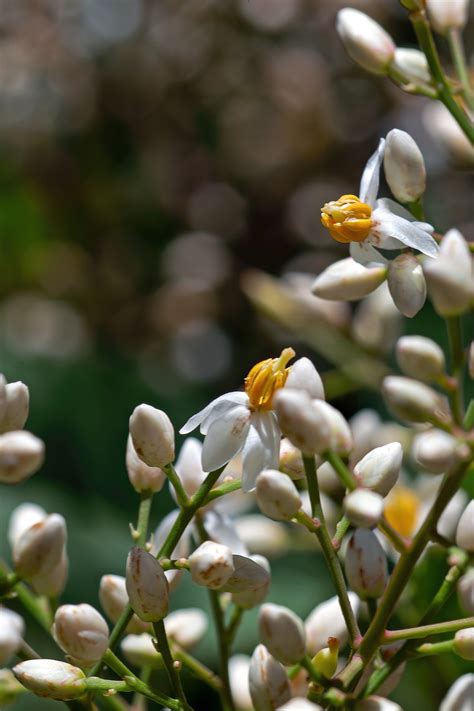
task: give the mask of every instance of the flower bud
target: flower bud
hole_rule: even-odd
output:
[[[127,440],[126,457],[126,466],[129,479],[132,486],[138,492],[148,491],[155,492],[160,491],[163,486],[166,479],[166,475],[164,471],[157,467],[148,466],[145,462],[140,459],[136,452],[130,435]]]
[[[388,577],[387,560],[383,549],[374,532],[370,530],[360,528],[355,530],[349,541],[346,553],[345,564],[345,570],[349,584],[362,600],[379,598],[384,592]]]
[[[239,555],[233,555],[234,568],[234,572],[222,589],[224,591],[232,592],[234,603],[248,610],[263,601],[267,594],[271,579],[269,567],[268,563],[263,556],[254,556],[250,558]]]
[[[364,13],[352,8],[344,8],[338,12],[336,24],[337,31],[349,56],[358,64],[370,72],[377,74],[386,74],[395,52],[395,45],[389,34],[374,20]]]
[[[423,195],[426,187],[426,171],[423,156],[418,146],[414,140],[407,132],[397,129],[392,129],[387,135],[386,139],[384,157],[384,171],[387,182],[396,200],[402,203],[410,203],[415,201]]]
[[[407,48],[398,48],[397,46],[391,67],[402,74],[410,82],[417,84],[431,84],[431,76],[428,63],[425,54],[421,51],[417,49]]]
[[[312,286],[312,293],[319,297],[330,300],[341,300],[346,301],[359,300],[374,291],[386,279],[387,271],[386,266],[366,267],[349,257],[331,264],[317,277]]]
[[[355,706],[355,711],[403,711],[402,707],[398,704],[388,699],[378,696],[370,696],[357,702]]]
[[[459,580],[457,584],[457,593],[460,606],[469,614],[474,614],[474,569],[472,566]]]
[[[60,562],[66,541],[66,522],[62,515],[53,513],[29,528],[22,534],[14,544],[12,553],[16,571],[19,576],[28,580],[39,575],[44,575],[53,571]]]
[[[111,622],[116,623],[122,614],[125,607],[129,604],[129,600],[127,591],[125,578],[117,575],[105,575],[101,578],[99,590],[99,600],[102,608]],[[149,624],[142,621],[134,614],[126,627],[126,631],[132,634],[138,635],[149,629]]]
[[[16,679],[13,673],[10,669],[0,669],[0,709],[12,703],[17,699],[20,694],[25,693],[25,689]]]
[[[474,341],[472,341],[469,348],[468,355],[468,369],[469,375],[472,380],[474,380]]]
[[[338,598],[335,596],[326,601],[321,603],[315,607],[306,620],[305,625],[307,640],[307,647],[308,651],[311,655],[315,655],[318,651],[326,647],[328,638],[333,637],[337,638],[341,648],[347,642],[348,634],[344,618],[340,607]],[[360,607],[360,601],[357,595],[353,592],[348,592],[349,600],[355,616],[357,617]]]
[[[452,465],[456,455],[456,439],[449,434],[439,429],[431,429],[418,435],[413,439],[412,450],[412,455],[415,461],[424,469],[428,472],[435,474],[446,472]]]
[[[249,669],[249,688],[251,697],[255,711],[273,711],[290,699],[291,695],[290,685],[285,668],[279,662],[273,658],[264,645],[260,644],[256,648],[251,658]]]
[[[55,614],[53,628],[53,635],[56,641],[63,651],[71,657],[75,664],[82,667],[90,667],[100,660],[107,649],[109,642],[109,631],[106,621],[98,611],[89,604],[84,603],[77,605],[63,605],[58,608]]]
[[[282,433],[305,454],[315,454],[328,450],[330,441],[330,432],[327,418],[313,404],[317,401],[312,400],[304,391],[292,390],[286,387],[277,391],[273,401]]]
[[[46,659],[34,659],[25,661],[15,666],[12,670],[19,682],[30,691],[39,696],[59,700],[70,700],[78,698],[86,693],[87,689],[86,677],[81,669],[64,662]]]
[[[304,466],[302,456],[300,450],[291,443],[289,439],[285,438],[281,440],[280,447],[280,456],[279,467],[281,471],[288,475],[291,479],[296,480],[304,478]]]
[[[250,657],[242,654],[233,655],[229,660],[229,678],[232,697],[237,708],[241,711],[250,711],[253,707],[250,695],[248,679],[249,675]]]
[[[276,470],[267,469],[259,474],[256,481],[256,494],[257,502],[261,511],[270,518],[277,520],[290,520],[301,507],[301,499],[295,486],[289,477]]]
[[[303,697],[296,697],[291,699],[283,705],[278,707],[278,711],[323,711],[321,706],[313,703]]]
[[[357,462],[375,446],[374,437],[380,429],[382,423],[377,412],[368,408],[361,410],[351,417],[349,421],[353,439],[353,449],[351,455],[351,459],[353,463]]]
[[[470,627],[456,632],[453,643],[453,648],[457,655],[466,660],[474,661],[474,627]]]
[[[239,516],[233,523],[237,534],[242,543],[250,553],[258,553],[270,557],[274,557],[284,553],[289,549],[290,541],[287,529],[284,525],[276,521],[270,519],[260,514],[248,514],[243,516]]]
[[[388,287],[392,298],[398,310],[405,316],[411,318],[419,312],[425,303],[427,290],[426,283],[421,264],[413,254],[406,253],[398,256],[390,262],[388,276]]]
[[[329,429],[329,444],[328,448],[333,452],[343,456],[349,453],[352,448],[352,434],[349,425],[339,410],[322,400],[312,400],[313,407],[327,422]]]
[[[161,566],[155,557],[138,547],[133,547],[129,553],[127,560],[126,573],[126,587],[132,609],[142,621],[151,622],[159,621],[168,614],[169,592],[168,582]]]
[[[171,462],[174,458],[175,451],[174,438],[174,428],[166,413],[147,404],[143,404],[136,407],[130,418],[129,425],[131,438],[138,457],[150,467],[162,468]]]
[[[50,571],[44,572],[32,577],[29,581],[37,594],[41,595],[45,595],[49,597],[57,597],[62,594],[66,585],[69,566],[68,557],[64,548],[61,557],[57,565]]]
[[[10,517],[8,529],[8,537],[10,545],[12,548],[24,532],[34,525],[44,520],[47,516],[47,512],[40,506],[33,503],[25,502],[15,508]]]
[[[44,458],[44,442],[32,434],[25,431],[13,431],[0,435],[0,482],[11,484],[15,484],[23,481],[35,473],[42,465]]]
[[[378,493],[369,489],[363,488],[358,488],[348,494],[344,499],[343,505],[345,514],[350,521],[356,526],[362,528],[375,528],[383,515],[384,503],[383,497]]]
[[[162,659],[155,646],[152,638],[150,634],[145,633],[138,635],[129,634],[121,641],[121,649],[126,660],[131,664],[138,667],[144,667],[159,668],[163,666]]]
[[[439,393],[426,385],[410,378],[397,376],[387,376],[382,382],[382,392],[387,405],[396,416],[403,420],[414,422],[429,422],[433,420],[449,421],[448,409],[445,401]]]
[[[429,294],[435,309],[441,316],[452,316],[462,314],[468,307],[474,296],[474,283],[471,254],[467,243],[461,233],[456,229],[450,229],[441,241],[439,253],[436,259],[427,259],[423,264],[423,271],[427,282]]]
[[[405,374],[413,378],[428,382],[435,382],[438,378],[444,374],[446,365],[444,354],[440,346],[431,339],[421,336],[404,336],[397,341],[396,348],[396,356],[399,367]]]
[[[286,381],[285,386],[291,389],[302,390],[308,394],[312,399],[316,398],[321,399],[325,399],[324,387],[320,376],[313,363],[307,357],[302,357],[295,361],[291,367]]]
[[[391,297],[387,283],[384,282],[358,305],[353,316],[351,327],[353,338],[365,348],[382,353],[390,351],[400,331],[400,314]]]
[[[456,544],[461,548],[469,552],[474,552],[474,500],[471,500],[466,507],[459,520],[456,532]]]
[[[339,641],[333,637],[328,638],[328,646],[320,650],[314,657],[312,661],[314,668],[321,674],[328,679],[332,677],[337,669],[339,648]]]
[[[285,665],[297,664],[305,656],[305,632],[304,625],[300,618],[288,608],[270,603],[266,603],[260,608],[259,619],[259,626],[260,640],[267,648],[274,658]]]
[[[186,609],[180,609],[170,613],[165,619],[164,623],[167,636],[178,644],[184,649],[188,650],[195,646],[204,636],[208,628],[208,619],[206,614],[201,610],[197,608],[190,608]]]
[[[0,607],[0,664],[3,665],[7,663],[13,655],[17,652],[21,645],[25,629],[23,619],[15,612],[4,607]]]
[[[467,502],[467,496],[463,489],[459,489],[454,495],[448,503],[443,512],[438,520],[437,531],[440,535],[451,541],[455,539],[457,528],[464,510],[465,510]]]
[[[452,685],[440,705],[439,711],[472,711],[472,700],[474,692],[474,674],[470,673],[459,677]]]
[[[329,496],[337,499],[343,490],[343,485],[336,471],[329,462],[325,461],[317,469],[317,476],[320,490]]]
[[[422,118],[425,130],[430,134],[432,140],[447,154],[452,163],[472,168],[474,164],[474,147],[471,142],[447,108],[439,102],[429,102],[425,107],[422,114]]]
[[[468,0],[435,0],[426,0],[426,8],[427,6],[430,21],[434,29],[441,34],[445,34],[449,29],[456,28],[460,28],[464,27],[467,21],[469,6]]]
[[[230,577],[234,571],[232,552],[227,546],[211,541],[204,541],[192,554],[188,559],[192,580],[197,584],[202,585],[215,590],[221,588]]]
[[[188,496],[194,495],[206,477],[201,465],[202,448],[202,444],[197,438],[191,437],[187,437],[182,444],[175,467],[185,491]],[[171,493],[174,494],[174,488]]]
[[[29,391],[27,386],[20,381],[11,383],[5,385],[5,402],[3,414],[0,418],[0,433],[22,430],[28,417],[29,411]]]
[[[399,442],[394,442],[374,449],[367,454],[358,462],[354,468],[354,475],[360,486],[370,489],[374,491],[382,496],[386,496],[395,484],[397,482],[403,457],[403,451]]]

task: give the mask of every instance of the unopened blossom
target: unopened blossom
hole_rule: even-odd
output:
[[[116,623],[129,603],[128,594],[126,588],[126,581],[124,577],[110,574],[101,577],[99,589],[99,600],[102,608],[112,623]],[[149,627],[148,623],[142,621],[134,614],[131,619],[126,628],[127,632],[137,635],[146,631]]]
[[[54,570],[59,563],[63,555],[67,536],[65,518],[59,514],[54,513],[47,516],[24,531],[14,542],[12,553],[16,572],[22,577],[28,580],[35,576],[47,574]]]
[[[271,578],[268,563],[262,556],[257,556],[247,557],[239,555],[233,555],[234,572],[222,588],[223,591],[231,592],[240,606],[249,609],[262,601],[266,596],[270,583]]]
[[[474,627],[457,631],[454,638],[453,647],[454,651],[462,658],[470,661],[474,661]]]
[[[242,654],[233,655],[229,660],[229,678],[232,697],[237,708],[241,711],[251,711],[252,707],[252,700],[250,696],[248,676],[249,676],[250,657]]]
[[[109,641],[109,631],[106,621],[98,611],[89,604],[84,603],[77,605],[63,605],[58,608],[54,616],[53,635],[58,644],[79,667],[90,667],[100,660],[107,649]]]
[[[358,300],[366,296],[376,289],[387,278],[387,266],[382,264],[366,267],[349,257],[342,260],[337,261],[328,266],[322,273],[317,276],[312,286],[312,293],[323,299],[349,301]]]
[[[426,4],[429,18],[435,30],[441,34],[445,34],[449,30],[455,28],[462,28],[466,24],[469,10],[469,0],[426,0]]]
[[[67,582],[69,567],[69,562],[65,547],[63,547],[63,552],[58,562],[54,568],[38,574],[31,577],[29,581],[36,593],[50,597],[59,597],[63,592]]]
[[[30,691],[39,696],[59,700],[71,700],[83,696],[87,690],[86,677],[82,670],[65,662],[47,659],[35,659],[22,662],[13,668],[13,672],[20,683]]]
[[[392,129],[387,135],[386,139],[384,157],[384,173],[390,189],[396,200],[402,203],[412,203],[419,199],[424,193],[426,186],[426,171],[423,156],[414,139],[407,132],[397,129]]]
[[[469,614],[474,614],[474,567],[470,567],[464,575],[459,580],[457,586],[457,592],[458,598],[461,608]]]
[[[439,711],[472,711],[472,700],[474,697],[474,673],[469,673],[460,677],[453,683],[440,705]]]
[[[340,411],[328,403],[322,400],[312,400],[312,406],[322,417],[326,422],[328,427],[329,435],[328,449],[342,456],[349,454],[353,444],[351,431],[349,425]]]
[[[319,399],[324,400],[325,394],[322,379],[311,360],[306,357],[302,357],[295,361],[295,363],[289,368],[289,372],[285,383],[285,387],[298,390],[303,390],[313,399]]]
[[[386,74],[394,55],[395,49],[395,44],[389,34],[376,22],[370,17],[361,11],[351,8],[344,8],[338,12],[336,24],[337,31],[349,56],[358,64],[367,70],[376,74]]]
[[[445,399],[435,390],[425,384],[411,378],[398,376],[387,376],[382,382],[382,393],[387,404],[393,414],[403,420],[419,423],[437,421],[449,422],[450,418]]]
[[[474,500],[471,500],[462,514],[457,526],[456,535],[456,544],[461,548],[469,552],[474,552]]]
[[[40,506],[34,503],[26,502],[16,507],[11,514],[8,527],[8,540],[12,548],[23,533],[34,525],[44,520],[47,516],[47,512]]]
[[[283,434],[287,437],[294,446],[298,448],[307,456],[327,451],[330,447],[331,437],[330,425],[325,413],[315,406],[316,401],[322,403],[322,401],[313,400],[303,391],[286,388],[278,393],[275,399],[275,407],[279,425]],[[265,467],[274,469],[276,467]]]
[[[271,603],[266,603],[260,608],[259,619],[259,625],[260,641],[264,644],[275,659],[285,665],[297,664],[305,655],[306,640],[304,624],[300,618],[291,610],[285,607]]]
[[[444,374],[446,365],[444,354],[442,349],[436,342],[429,338],[422,336],[413,335],[409,336],[404,336],[397,341],[396,348],[396,356],[399,367],[405,375],[427,382],[435,382]]]
[[[21,616],[17,613],[7,608],[0,606],[0,665],[4,665],[8,663],[10,659],[20,648],[25,630],[24,622]]]
[[[207,631],[209,623],[207,615],[200,608],[183,608],[170,613],[164,620],[165,628],[168,637],[185,649],[191,649],[203,638]]]
[[[432,80],[426,56],[422,51],[412,48],[401,48],[397,47],[392,61],[391,68],[402,74],[407,82],[418,84],[430,85]]]
[[[304,465],[302,456],[300,450],[292,444],[288,438],[282,438],[280,445],[280,452],[279,469],[289,476],[294,480],[304,479]]]
[[[234,569],[232,551],[227,546],[211,541],[205,541],[189,556],[188,560],[190,573],[193,581],[197,584],[202,585],[211,589],[219,589],[226,583],[233,573]]]
[[[15,484],[24,481],[35,473],[42,465],[44,458],[45,447],[43,441],[29,432],[21,430],[19,431],[10,431],[0,435],[0,482],[8,484]]]
[[[357,528],[350,538],[346,552],[345,563],[345,570],[350,587],[358,594],[361,599],[377,599],[383,594],[388,580],[387,560],[383,549],[376,535],[373,531],[362,528]]]
[[[421,264],[414,254],[406,253],[402,253],[390,262],[387,281],[390,294],[396,306],[400,313],[409,318],[414,317],[422,308],[426,300],[427,290],[426,283]]]
[[[456,439],[448,433],[438,429],[433,428],[415,436],[412,445],[412,455],[415,462],[428,472],[436,474],[443,473],[451,467],[456,457],[457,443]]]
[[[157,492],[161,490],[166,480],[166,474],[161,468],[147,465],[136,453],[131,436],[129,436],[127,441],[126,454],[126,466],[129,479],[132,486],[138,492],[148,491]]]
[[[168,614],[169,594],[168,582],[160,564],[156,558],[141,548],[133,546],[127,558],[126,577],[126,587],[132,609],[143,622],[154,622],[162,619]]]
[[[320,490],[329,496],[337,500],[344,488],[340,478],[331,464],[327,460],[317,467],[317,476]]]
[[[301,507],[301,499],[295,486],[292,481],[287,475],[275,470],[267,470],[261,472],[258,476],[256,482],[256,496],[258,505],[262,512],[271,518],[277,520],[290,520]]]
[[[123,638],[120,646],[124,656],[129,663],[140,668],[145,666],[153,668],[159,668],[163,666],[163,661],[155,646],[152,636],[146,632],[138,635],[130,634]]]
[[[474,299],[474,271],[473,262],[468,244],[458,229],[451,229],[445,235],[441,241],[438,257],[434,260],[428,260],[423,263],[423,269],[428,288],[428,292],[435,309],[441,316],[452,316],[464,313]]]
[[[326,678],[331,678],[336,671],[338,662],[339,642],[335,637],[328,637],[328,646],[318,651],[313,658],[312,663],[315,669]]]
[[[260,644],[256,648],[251,658],[249,670],[249,688],[251,697],[255,711],[273,711],[290,699],[291,695],[290,685],[285,668],[271,655],[264,645]]]
[[[397,482],[403,457],[403,451],[399,442],[392,442],[392,443],[373,449],[360,460],[354,468],[354,476],[360,485],[385,497],[395,484]]]
[[[130,418],[129,425],[131,438],[136,453],[141,460],[150,467],[162,468],[171,462],[174,458],[175,449],[174,436],[174,428],[167,414],[163,411],[146,404],[141,404],[135,408]]]
[[[329,637],[334,637],[338,639],[340,647],[343,647],[348,638],[348,634],[346,625],[337,596],[335,596],[317,605],[306,619],[305,624],[308,652],[312,655],[316,654],[319,650],[325,648]],[[356,618],[360,608],[360,601],[357,595],[352,591],[348,593],[351,606]]]
[[[4,389],[4,406],[0,410],[0,433],[22,430],[27,420],[29,412],[29,391],[27,386],[23,383],[19,381],[5,384]]]
[[[343,506],[345,514],[350,521],[356,526],[363,528],[375,528],[383,515],[384,503],[383,497],[378,493],[367,488],[358,488],[347,494],[343,502]]]

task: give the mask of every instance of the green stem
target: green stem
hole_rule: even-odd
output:
[[[149,520],[153,496],[153,492],[149,491],[143,491],[140,495],[140,501],[136,531],[136,545],[140,547],[144,547],[147,541]]]
[[[188,711],[192,711],[192,707],[188,704],[184,690],[182,686],[179,670],[176,665],[171,653],[163,620],[153,623],[153,627],[156,637],[158,648],[162,656],[165,667],[167,671],[170,682],[176,696],[181,702],[184,708]]]
[[[241,489],[241,481],[242,480],[238,479],[233,481],[224,483],[218,487],[214,488],[208,495],[205,500],[205,505],[227,494],[237,491]]]
[[[117,692],[130,692],[131,689],[127,683],[123,681],[104,679],[97,677],[89,677],[87,680],[87,687],[89,692],[96,692],[105,693],[108,691],[113,690]]]
[[[454,632],[474,626],[474,616],[465,618],[411,628],[392,631],[387,629],[383,637],[383,644],[390,644],[396,641],[408,639],[417,639],[433,635]]]
[[[462,333],[462,322],[459,316],[446,317],[446,324],[451,357],[451,374],[456,382],[456,386],[449,391],[449,397],[454,418],[457,424],[462,426],[464,414],[463,399],[463,375],[464,355]]]
[[[226,629],[226,637],[227,643],[230,647],[234,640],[242,620],[243,616],[245,612],[244,608],[238,606],[234,606],[229,622]]]
[[[303,455],[303,460],[312,510],[312,515],[319,520],[320,526],[316,528],[315,533],[319,542],[336,590],[342,612],[349,634],[352,645],[360,638],[360,633],[350,602],[340,562],[335,551],[327,528],[321,503],[315,463],[314,457]]]
[[[183,649],[174,643],[173,644],[173,649],[174,657],[190,670],[194,675],[216,691],[220,693],[222,689],[222,682],[218,676],[210,669]]]
[[[420,221],[425,221],[425,214],[423,205],[422,196],[416,200],[408,204],[407,206],[410,211],[415,218]]]
[[[52,623],[52,619],[48,611],[41,605],[41,601],[36,597],[24,583],[20,582],[15,585],[14,590],[17,595],[18,599],[21,604],[31,615],[46,632],[50,633]]]
[[[315,668],[310,658],[306,656],[300,662],[301,667],[304,667],[308,673],[311,680],[322,686],[327,687],[329,684],[328,679],[321,675]]]
[[[460,82],[462,87],[464,97],[470,109],[474,109],[474,93],[470,83],[469,73],[468,72],[464,48],[461,35],[458,28],[451,28],[448,33],[448,40],[453,61]]]
[[[332,540],[332,544],[335,550],[339,549],[342,541],[347,532],[351,525],[351,521],[345,516],[343,516],[336,525],[336,529],[335,534]]]
[[[426,643],[421,645],[415,649],[416,655],[424,655],[422,656],[435,655],[453,652],[453,644],[454,640],[450,639],[452,640],[448,640],[436,643]]]
[[[184,488],[180,478],[174,467],[172,463],[171,463],[164,467],[164,470],[168,479],[173,487],[176,493],[178,504],[182,507],[187,506],[189,501],[188,496]]]

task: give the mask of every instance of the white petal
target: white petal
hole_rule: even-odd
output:
[[[234,525],[230,517],[211,510],[206,512],[204,516],[204,526],[211,540],[230,548],[233,554],[248,556],[249,554],[248,550],[240,538]]]
[[[256,413],[252,415],[249,433],[243,450],[242,489],[246,494],[254,489],[258,474],[264,469],[270,468],[277,469],[279,461],[279,448],[281,435],[274,412]]]
[[[372,232],[379,240],[378,246],[383,249],[392,249],[388,246],[389,240],[395,239],[405,245],[413,248],[431,257],[436,257],[439,250],[438,246],[434,239],[425,231],[416,225],[416,223],[410,222],[384,209],[378,209],[374,211],[372,216],[375,224]]]
[[[369,159],[365,167],[361,180],[359,192],[359,197],[361,201],[374,207],[377,196],[379,185],[379,177],[381,164],[383,159],[385,144],[385,139],[381,138],[377,149]]]
[[[226,403],[231,405],[240,404],[244,404],[247,400],[247,395],[241,391],[235,391],[227,393],[216,398],[204,408],[190,418],[187,421],[180,430],[180,434],[187,434],[193,430],[207,419],[216,406],[217,408],[225,407]],[[221,410],[219,408],[219,415],[221,414]]]
[[[234,405],[232,409],[225,412],[211,424],[203,444],[202,457],[202,464],[203,470],[207,472],[215,470],[227,463],[231,459],[240,452],[244,444],[248,434],[250,423],[250,412],[248,408],[241,405]]]
[[[382,198],[376,201],[376,208],[382,208],[405,219],[431,235],[434,231],[434,227],[429,223],[418,221],[406,208],[390,198]]]
[[[359,263],[367,266],[369,264],[386,264],[387,260],[373,247],[368,239],[363,242],[351,242],[350,247],[350,253],[352,258]]]

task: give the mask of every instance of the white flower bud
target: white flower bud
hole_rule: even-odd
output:
[[[375,528],[383,515],[384,501],[382,496],[374,491],[364,488],[358,488],[351,492],[344,498],[343,505],[345,514],[350,521],[356,526],[362,528]]]
[[[18,538],[14,544],[12,552],[16,573],[27,580],[39,575],[44,575],[53,571],[60,562],[66,541],[66,522],[62,515],[53,513],[29,528]]]
[[[63,548],[63,552],[57,565],[50,571],[44,572],[30,578],[30,583],[38,595],[46,595],[50,597],[57,597],[62,594],[66,585],[69,566],[68,558],[65,550]]]
[[[327,422],[329,430],[329,445],[328,449],[343,456],[350,452],[353,444],[352,439],[352,434],[349,425],[339,410],[322,400],[312,400],[313,407]]]
[[[126,585],[131,607],[140,619],[147,622],[159,621],[168,614],[169,594],[168,582],[160,564],[156,558],[139,547],[132,547],[127,558],[126,573]]]
[[[336,24],[337,31],[349,56],[358,64],[370,72],[377,74],[386,74],[395,52],[395,45],[389,34],[376,22],[370,17],[364,13],[352,8],[344,8],[338,12]]]
[[[398,256],[390,262],[388,276],[388,287],[393,300],[398,310],[405,316],[411,318],[419,312],[425,303],[427,291],[425,278],[423,272],[422,267],[415,255],[406,253]]]
[[[148,466],[162,468],[171,462],[174,458],[174,428],[166,413],[147,404],[143,404],[136,407],[131,416],[129,423],[130,433],[136,453],[141,460],[145,462]]]
[[[266,583],[257,588],[253,587],[245,591],[232,593],[232,600],[233,604],[247,610],[252,608],[262,603],[265,599],[268,593],[271,579],[271,570],[268,560],[262,555],[256,554],[251,556],[251,560],[266,571],[268,577]]]
[[[210,541],[205,541],[189,556],[188,561],[192,579],[195,583],[215,590],[221,588],[231,576],[234,571],[232,553],[229,547]]]
[[[0,435],[0,482],[11,484],[15,484],[23,481],[35,473],[42,465],[44,458],[44,442],[29,432],[23,431],[13,431]]]
[[[242,654],[233,655],[229,660],[229,678],[232,696],[235,704],[239,711],[251,711],[252,707],[252,700],[250,696],[248,677],[249,677],[250,657]]]
[[[285,387],[292,389],[305,391],[312,399],[316,398],[321,399],[325,399],[324,387],[320,376],[313,363],[307,357],[302,357],[294,362],[290,369],[285,385]]]
[[[383,549],[375,533],[369,529],[358,528],[351,537],[346,551],[345,564],[345,570],[349,584],[361,599],[377,599],[382,595],[386,587],[388,577],[387,560]]]
[[[327,417],[314,407],[315,400],[312,401],[304,391],[294,390],[285,387],[277,391],[273,401],[282,432],[292,443],[306,454],[315,454],[328,450],[330,442],[330,431]]]
[[[373,292],[385,279],[387,275],[387,268],[383,266],[366,267],[349,257],[331,264],[317,277],[312,286],[312,292],[318,297],[331,300],[341,300],[345,301],[358,300]]]
[[[374,449],[367,454],[358,462],[354,468],[354,475],[360,486],[370,489],[374,491],[382,496],[386,496],[392,488],[397,482],[403,457],[403,450],[399,442],[393,442],[386,445]]]
[[[196,645],[204,636],[208,628],[208,619],[206,614],[201,610],[197,608],[190,608],[186,609],[180,609],[170,613],[164,620],[165,628],[168,637],[173,640],[184,649],[190,649]]]
[[[27,386],[23,382],[20,381],[11,383],[5,385],[5,402],[3,414],[0,418],[0,433],[22,430],[27,420],[29,412],[29,391]]]
[[[454,638],[453,647],[454,651],[462,658],[470,661],[474,661],[474,627],[472,627],[457,631]]]
[[[166,474],[161,468],[148,466],[143,460],[138,457],[134,448],[131,436],[129,436],[127,441],[126,456],[126,466],[129,479],[132,486],[138,492],[149,491],[156,492],[160,491],[163,486],[166,479]]]
[[[292,479],[297,480],[304,478],[305,474],[303,461],[301,451],[292,444],[288,438],[282,438],[280,445],[280,455],[279,468]]]
[[[175,467],[185,491],[188,496],[194,495],[207,476],[203,471],[201,462],[202,448],[202,444],[197,438],[191,437],[187,437],[182,444]],[[175,498],[174,488],[171,493]]]
[[[472,700],[474,696],[474,674],[470,673],[459,677],[452,685],[440,705],[439,711],[472,711]]]
[[[91,605],[85,603],[77,605],[63,605],[58,608],[54,616],[53,635],[58,644],[65,653],[69,655],[76,665],[83,667],[90,667],[100,660],[107,649],[109,641],[109,633],[107,623],[100,613]]]
[[[337,473],[329,462],[325,461],[317,469],[317,476],[320,490],[329,496],[337,499],[343,490],[343,485]]]
[[[12,548],[24,532],[34,525],[44,520],[47,516],[47,512],[40,506],[33,503],[25,502],[15,508],[10,517],[8,529],[8,537],[10,545]]]
[[[437,528],[437,532],[448,540],[453,541],[456,535],[456,531],[467,502],[467,494],[461,489],[459,489],[450,500],[445,508],[438,521]]]
[[[466,24],[469,10],[469,0],[426,0],[426,8],[427,6],[430,21],[436,31],[441,34],[445,34],[449,29],[456,28],[462,28]]]
[[[277,520],[290,520],[301,507],[301,499],[295,486],[288,476],[276,470],[267,469],[259,474],[256,481],[256,496],[259,507],[264,514],[270,518]]]
[[[431,429],[416,435],[413,441],[412,448],[412,455],[415,461],[428,472],[436,474],[446,472],[452,465],[456,455],[456,448],[457,444],[456,439],[449,434],[439,429]]]
[[[285,665],[297,664],[305,656],[305,646],[306,642],[304,625],[300,618],[288,608],[270,603],[266,603],[260,608],[259,621],[260,640],[267,648],[274,658]]]
[[[405,203],[412,203],[422,196],[426,188],[426,171],[423,156],[416,142],[407,132],[397,129],[392,129],[387,135],[386,139],[384,157],[384,170],[386,179],[392,193],[398,202]]]
[[[283,705],[278,707],[278,711],[323,711],[321,706],[313,703],[303,697],[295,697]]]
[[[154,645],[152,635],[145,633],[138,635],[129,634],[121,641],[121,649],[127,661],[131,664],[138,667],[148,666],[152,668],[159,668],[163,666],[161,655],[157,651]]]
[[[355,706],[355,711],[403,711],[402,707],[398,704],[388,699],[378,696],[370,696],[357,702]]]
[[[0,665],[4,665],[8,663],[10,659],[18,650],[21,645],[25,629],[23,619],[15,612],[4,607],[0,607]]]
[[[435,309],[441,316],[450,316],[462,314],[468,307],[474,296],[474,281],[471,254],[467,243],[461,233],[456,229],[451,229],[445,235],[441,242],[438,256],[434,259],[428,259],[423,262],[423,270],[427,282],[429,294]]]
[[[338,598],[335,596],[326,601],[321,603],[315,607],[306,620],[305,625],[307,641],[307,648],[310,655],[314,655],[319,651],[327,646],[327,641],[329,637],[335,637],[339,642],[340,649],[347,642],[348,634],[344,618],[340,607]],[[355,616],[357,617],[360,607],[360,601],[357,595],[353,592],[348,593],[351,606]]]
[[[405,336],[399,339],[396,345],[396,356],[399,367],[405,374],[413,378],[421,380],[425,382],[435,382],[438,378],[444,374],[446,365],[443,351],[437,343],[427,337],[415,336]]]
[[[459,580],[457,584],[457,592],[460,605],[467,613],[473,615],[474,613],[474,569],[472,566]]]
[[[421,51],[417,49],[407,48],[398,48],[397,46],[391,67],[404,75],[408,81],[417,84],[431,84],[431,76],[428,63],[425,54]]]
[[[449,421],[448,409],[445,401],[441,395],[433,389],[422,383],[410,378],[397,376],[387,376],[382,382],[382,393],[388,406],[394,414],[403,420],[414,422],[428,422],[434,420]]]
[[[59,700],[70,700],[78,698],[86,693],[87,689],[86,677],[81,669],[64,662],[46,659],[34,659],[25,661],[15,666],[12,670],[19,682],[29,690],[38,696]]]
[[[111,622],[116,623],[122,614],[125,607],[129,604],[129,600],[127,591],[125,578],[117,575],[105,575],[101,578],[99,590],[99,600],[102,608]],[[141,620],[134,614],[127,626],[126,631],[132,634],[139,635],[149,629],[149,624]]]
[[[255,556],[259,562],[256,562],[254,559],[239,555],[233,555],[234,573],[228,580],[221,590],[225,591],[232,592],[236,603],[248,609],[254,606],[263,600],[267,593],[270,582],[270,574],[266,567],[261,564],[265,559],[261,556]]]
[[[250,514],[243,516],[239,516],[233,523],[238,537],[249,553],[258,553],[269,557],[273,557],[285,553],[288,549],[290,544],[290,540],[287,529],[284,525],[265,516],[260,514]]]
[[[474,552],[474,500],[471,500],[466,507],[458,523],[456,533],[456,544],[461,548],[469,552]]]
[[[264,645],[260,644],[256,648],[251,658],[249,669],[249,686],[251,698],[256,711],[273,711],[290,699],[291,695],[290,685],[286,671],[282,665],[272,657]]]

